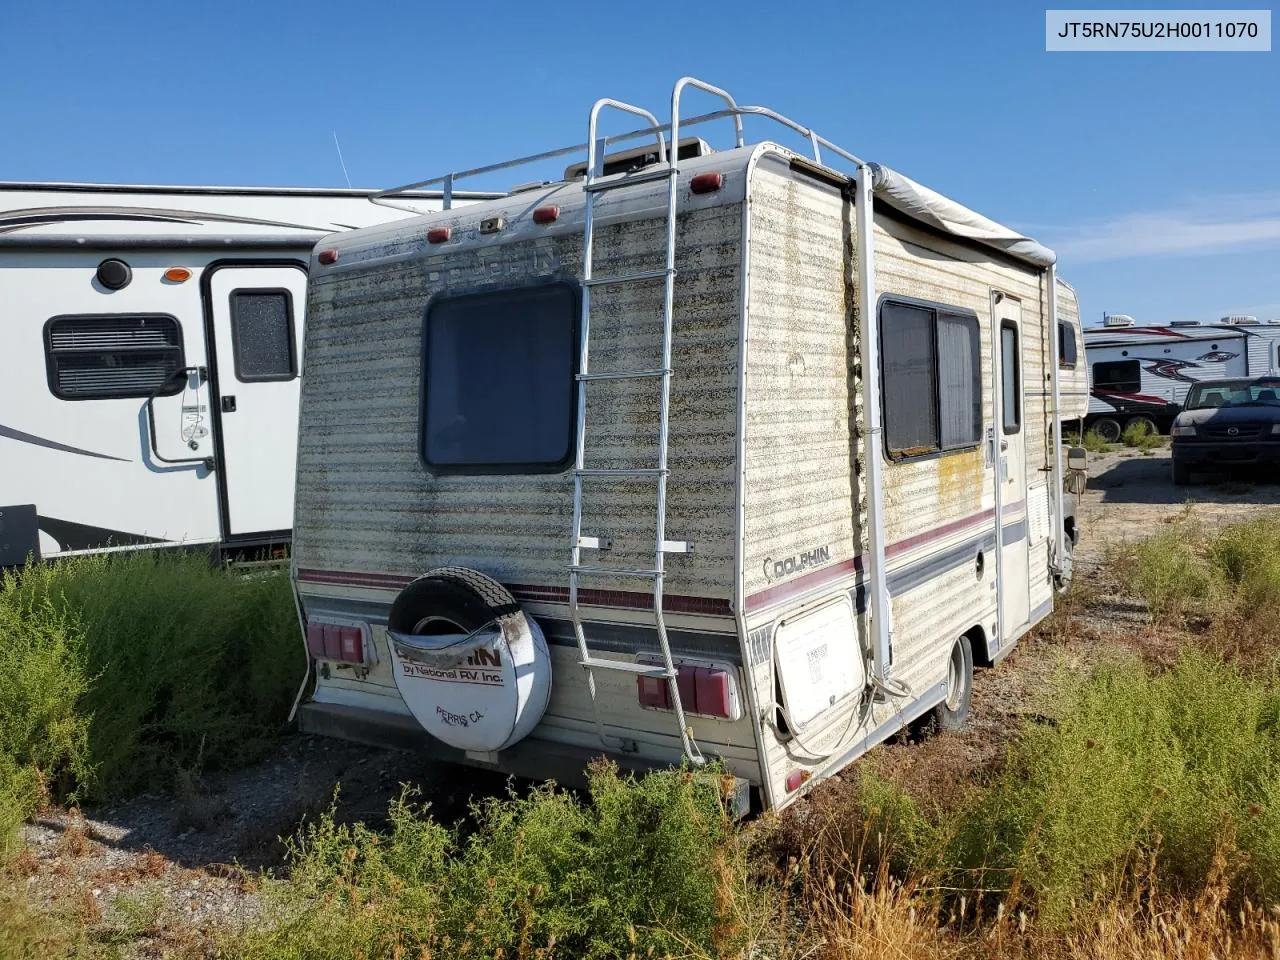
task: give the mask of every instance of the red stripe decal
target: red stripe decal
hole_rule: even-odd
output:
[[[786,583],[769,587],[748,597],[745,605],[749,611],[802,593],[863,570],[864,560],[859,556],[833,565],[808,572]],[[304,582],[394,590],[401,589],[417,578],[412,576],[350,571],[330,571],[299,568],[297,578]],[[891,558],[990,520],[994,517],[994,509],[987,510],[940,526],[889,545],[886,549],[886,557]],[[652,594],[630,591],[579,589],[579,602],[583,605],[647,610],[652,608]],[[672,612],[727,617],[733,614],[728,600],[708,597],[669,595],[664,597],[664,607]],[[508,588],[519,601],[564,605],[568,603],[568,587],[538,585],[508,584]],[[1005,512],[1013,512],[1025,506],[1025,500],[1006,505]]]

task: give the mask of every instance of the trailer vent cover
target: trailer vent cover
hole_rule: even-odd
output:
[[[394,601],[387,622],[396,686],[408,710],[426,731],[457,750],[488,753],[502,750],[524,738],[535,728],[545,712],[551,693],[551,661],[543,633],[502,585],[476,570],[449,566],[429,572],[406,587]]]

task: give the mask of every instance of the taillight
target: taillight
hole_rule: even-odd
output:
[[[321,251],[318,255],[317,260],[322,265],[331,265],[339,260],[339,250],[331,248]]]
[[[309,653],[316,659],[347,663],[362,664],[370,662],[372,651],[369,641],[371,633],[368,624],[357,622],[334,622],[323,619],[309,619],[306,628],[306,640]]]
[[[811,778],[811,771],[807,770],[794,770],[786,776],[785,785],[787,792],[793,792],[798,789]]]
[[[430,229],[427,234],[427,241],[431,244],[437,244],[447,242],[451,236],[451,227],[439,227]]]
[[[539,224],[546,224],[554,222],[558,219],[560,212],[560,208],[555,205],[550,205],[535,209],[532,216],[534,223]]]
[[[683,710],[687,713],[736,720],[741,716],[736,682],[730,670],[714,666],[703,666],[685,663],[677,666],[677,685]],[[640,706],[654,709],[672,709],[668,680],[664,677],[637,676],[637,698]],[[652,662],[649,657],[644,657],[644,662]]]
[[[723,175],[719,172],[707,172],[693,176],[690,181],[690,188],[693,194],[704,194],[718,191],[723,186]]]

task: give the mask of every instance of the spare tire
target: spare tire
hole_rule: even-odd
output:
[[[395,683],[409,711],[427,732],[457,749],[490,753],[504,749],[530,733],[544,715],[551,692],[551,661],[543,633],[501,584],[478,571],[460,567],[444,567],[429,572],[406,586],[393,603],[388,619],[388,633],[393,661]]]

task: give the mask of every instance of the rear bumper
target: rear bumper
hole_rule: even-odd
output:
[[[527,737],[499,753],[480,757],[449,746],[429,734],[411,717],[344,705],[310,702],[298,707],[297,722],[301,732],[347,740],[380,748],[391,748],[420,752],[434,759],[482,769],[493,770],[539,782],[549,780],[568,787],[586,787],[586,768],[592,760],[606,756],[622,770],[639,774],[656,768],[639,757]],[[726,781],[727,801],[731,814],[744,817],[750,808],[749,783],[740,777],[727,777]]]
[[[1172,443],[1171,454],[1176,463],[1190,466],[1201,465],[1224,466],[1258,464],[1280,464],[1280,441],[1182,441]]]

